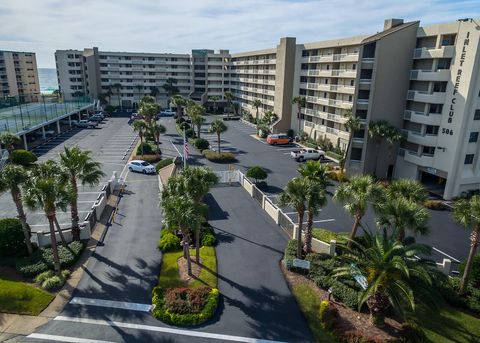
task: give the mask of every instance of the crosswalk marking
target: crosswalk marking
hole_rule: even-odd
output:
[[[69,304],[83,305],[92,306],[113,308],[144,312],[149,312],[153,306],[149,304],[132,303],[128,302],[114,301],[100,299],[96,299],[79,297],[73,297]]]
[[[82,338],[65,336],[56,335],[42,334],[38,333],[34,333],[27,336],[27,338],[36,339],[40,339],[44,340],[61,342],[80,343],[114,343],[116,342],[100,340],[86,339]]]
[[[280,341],[276,341],[229,335],[204,332],[193,330],[176,329],[172,328],[155,326],[146,325],[115,321],[73,317],[59,316],[53,319],[56,321],[60,321],[107,326],[112,327],[117,327],[121,328],[142,330],[172,334],[186,336],[203,338],[236,342],[255,343],[281,343]]]

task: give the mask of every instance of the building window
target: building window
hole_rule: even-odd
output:
[[[350,86],[354,86],[354,80],[350,80]]]
[[[477,109],[475,112],[474,116],[474,120],[480,120],[480,109]]]
[[[473,143],[478,141],[479,132],[472,132],[470,133],[469,142],[473,142]]]
[[[473,163],[474,155],[475,154],[466,154],[464,164],[467,165],[471,164]]]
[[[356,70],[356,64],[352,64],[352,70]]]
[[[353,99],[352,95],[349,95],[348,97],[348,101],[351,102],[353,101]]]

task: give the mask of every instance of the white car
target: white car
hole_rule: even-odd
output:
[[[132,160],[132,161],[128,163],[129,170],[133,172],[140,172],[144,174],[154,174],[156,171],[154,166],[147,162],[142,160]]]
[[[321,150],[311,149],[303,149],[299,151],[292,151],[291,153],[291,157],[300,162],[307,160],[317,160],[325,158],[325,152]]]
[[[74,127],[85,128],[93,128],[97,127],[98,123],[93,121],[85,120],[80,120],[80,121],[72,125],[76,126]]]

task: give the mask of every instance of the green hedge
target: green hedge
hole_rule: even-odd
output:
[[[209,225],[207,223],[207,225],[203,227],[201,234],[201,245],[204,246],[214,246],[216,242],[216,237],[213,228]]]
[[[142,153],[142,144],[143,146],[143,154],[146,155],[154,154],[156,152],[156,148],[152,147],[152,145],[148,143],[144,143],[139,145],[136,151],[136,155],[141,155]]]
[[[173,158],[167,158],[158,162],[155,167],[156,168],[156,172],[158,173],[160,169],[161,169],[166,166],[171,165],[169,164],[173,163]]]
[[[320,228],[315,228],[312,233],[314,238],[315,238],[327,243],[330,243],[331,240],[336,240],[337,243],[346,243],[348,239],[348,233],[337,233],[326,229]]]
[[[25,249],[26,247],[24,241],[25,240],[23,230],[21,223],[18,219],[14,218],[6,218],[0,220],[0,256],[4,257],[9,256],[20,256],[24,255],[26,251]]]
[[[200,151],[203,151],[209,148],[210,145],[208,140],[201,138],[198,138],[194,139],[189,139],[190,144],[192,145]]]
[[[202,153],[205,158],[212,162],[222,163],[226,163],[233,162],[237,161],[235,157],[232,153],[228,152],[223,152],[219,153],[211,150],[204,150]]]
[[[289,241],[288,241],[287,245],[285,249],[284,258],[285,261],[291,261],[296,258],[297,248],[297,240],[293,239]]]
[[[21,149],[18,149],[13,151],[9,157],[10,161],[14,164],[25,166],[29,166],[37,161],[37,158],[35,154],[29,151]]]
[[[166,306],[164,297],[165,295],[165,290],[158,286],[154,288],[152,296],[152,302],[155,306],[153,313],[154,317],[168,324],[180,326],[188,326],[201,324],[213,316],[218,305],[219,297],[219,293],[218,289],[214,288],[211,289],[208,295],[205,305],[201,311],[196,313],[175,313],[170,311]]]
[[[343,155],[338,154],[332,151],[326,151],[325,155],[328,157],[330,157],[337,160],[341,160],[343,159]]]
[[[161,251],[164,252],[178,251],[181,250],[180,239],[180,238],[173,234],[173,233],[162,230],[161,235],[161,237],[158,246]]]

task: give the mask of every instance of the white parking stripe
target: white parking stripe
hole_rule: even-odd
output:
[[[38,333],[34,333],[27,336],[27,338],[36,339],[40,339],[44,340],[61,342],[82,343],[114,343],[116,342],[100,340],[86,339],[82,338],[65,336],[57,335],[42,334]]]
[[[64,321],[78,323],[90,324],[124,328],[166,333],[171,334],[194,337],[240,342],[255,343],[265,343],[269,342],[274,343],[280,343],[279,341],[275,341],[251,338],[245,337],[211,333],[192,330],[186,330],[154,326],[114,321],[71,317],[62,316],[58,316],[53,320],[60,321]]]
[[[152,305],[148,304],[133,303],[127,302],[113,301],[107,300],[86,298],[80,297],[74,297],[70,302],[70,304],[82,305],[102,307],[122,309],[144,312],[150,312]]]

